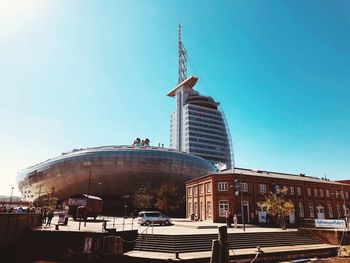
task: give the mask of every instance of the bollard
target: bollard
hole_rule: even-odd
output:
[[[55,226],[55,230],[59,230],[59,224],[56,224]]]
[[[227,238],[227,228],[226,226],[222,226],[220,227],[219,228],[219,234],[220,252],[220,263],[228,263],[229,261],[229,252]]]
[[[179,252],[177,251],[175,251],[175,259],[179,259]]]
[[[219,240],[212,240],[212,247],[210,263],[219,263],[220,261],[220,245]]]
[[[103,225],[102,223],[103,227],[102,225],[104,231],[105,229],[106,231],[107,225],[107,220],[106,222],[103,218]]]

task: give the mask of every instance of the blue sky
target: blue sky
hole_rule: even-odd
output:
[[[177,83],[177,24],[181,21],[183,32],[183,42],[188,52],[188,73],[200,77],[196,89],[203,94],[212,96],[221,103],[228,121],[234,146],[236,165],[240,167],[305,174],[320,177],[326,174],[329,179],[349,179],[350,139],[350,17],[350,3],[346,1],[135,1],[56,1],[34,0],[30,1],[0,0],[0,180],[0,194],[10,194],[10,186],[15,184],[16,171],[75,148],[117,144],[130,144],[135,137],[150,138],[152,144],[169,143],[169,131],[170,115],[174,108],[174,100],[164,95]]]

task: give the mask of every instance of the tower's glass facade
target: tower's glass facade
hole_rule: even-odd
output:
[[[202,157],[207,160],[222,167],[231,168],[231,152],[228,129],[225,124],[223,113],[218,109],[219,103],[210,97],[201,95],[187,84],[190,79],[196,77],[190,77],[174,89],[167,95],[175,97],[176,105],[175,113],[174,111],[171,116],[170,137],[170,148],[176,149]]]

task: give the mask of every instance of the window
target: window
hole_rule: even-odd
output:
[[[280,188],[279,185],[275,185],[276,193],[278,192]]]
[[[324,197],[324,190],[322,189],[320,189],[320,196],[323,197]]]
[[[338,204],[337,207],[338,218],[342,217],[341,216],[340,206]]]
[[[229,211],[229,202],[226,200],[220,200],[219,203],[219,216],[221,217],[225,217],[225,213]]]
[[[316,187],[314,190],[314,196],[317,197],[318,195],[318,189]]]
[[[194,212],[193,210],[194,214],[197,214],[198,216],[198,211],[197,202],[194,202],[194,208],[193,206]]]
[[[192,208],[192,204],[193,203],[189,202],[188,207],[188,215],[191,215],[193,213]]]
[[[242,191],[244,192],[248,192],[248,184],[246,183],[242,183]]]
[[[188,196],[191,196],[192,194],[192,188],[190,186],[187,190],[188,192]]]
[[[259,184],[260,193],[266,193],[266,184]]]
[[[300,188],[298,185],[297,190],[298,195],[302,195],[301,186]]]
[[[227,191],[228,189],[228,182],[219,182],[218,185],[218,191]]]
[[[330,218],[333,218],[333,212],[331,204],[328,204],[328,213]]]
[[[195,186],[193,188],[193,195],[197,195],[198,193],[198,188],[199,187]]]
[[[338,198],[339,196],[339,192],[337,191],[335,191],[335,197]]]
[[[299,202],[299,215],[300,217],[304,217],[304,212],[303,203],[301,202]]]
[[[314,217],[314,211],[313,204],[310,203],[309,206],[309,213],[310,217]]]
[[[199,184],[199,189],[201,194],[203,194],[204,189],[204,185],[202,183],[200,186]]]
[[[293,195],[294,195],[294,187],[292,186],[290,186],[290,194]]]
[[[349,194],[346,190],[345,194],[345,198],[348,199],[349,199]]]
[[[342,191],[339,193],[341,194],[341,198],[345,199],[344,198],[344,192]]]
[[[326,189],[326,196],[329,197],[330,197],[330,193],[329,189]]]
[[[307,188],[308,196],[311,196],[311,188]]]
[[[211,217],[212,213],[211,206],[211,202],[209,201],[207,201],[207,213],[208,217]]]
[[[206,185],[207,193],[210,193],[211,191],[211,184],[209,183],[207,184]]]

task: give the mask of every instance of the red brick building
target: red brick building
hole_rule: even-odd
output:
[[[277,189],[283,187],[287,187],[288,191],[287,198],[294,202],[294,210],[291,214],[289,220],[292,224],[300,222],[301,219],[332,218],[330,219],[341,218],[349,214],[350,202],[349,196],[350,194],[350,185],[338,182],[308,176],[264,171],[237,168],[208,175],[186,182],[186,213],[189,218],[191,214],[195,214],[202,220],[209,220],[215,222],[225,222],[225,212],[229,211],[233,214],[237,214],[241,222],[241,203],[243,203],[244,218],[246,223],[265,223],[266,213],[256,204],[263,199],[265,194],[273,188]],[[237,193],[234,186],[235,180],[241,181],[242,195]]]

